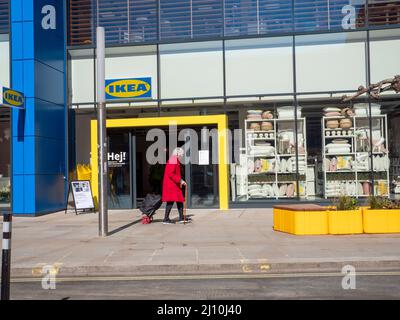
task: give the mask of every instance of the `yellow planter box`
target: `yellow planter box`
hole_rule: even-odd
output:
[[[384,209],[380,210],[376,210],[365,208],[363,211],[363,225],[365,233],[400,233],[400,209],[396,209],[388,210]]]
[[[363,216],[362,209],[356,209],[358,210],[340,211],[329,211],[328,216],[329,234],[358,234],[363,233]]]
[[[274,209],[273,214],[274,230],[285,232],[297,235],[315,235],[328,234],[328,215],[327,211],[298,211],[279,209]]]

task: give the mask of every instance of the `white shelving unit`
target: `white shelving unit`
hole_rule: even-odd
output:
[[[363,183],[366,182],[370,184],[370,188],[375,188],[375,195],[385,196],[389,196],[390,191],[389,176],[389,170],[390,164],[388,152],[376,152],[376,150],[369,150],[370,142],[369,116],[357,116],[349,117],[352,121],[353,126],[349,129],[332,129],[326,128],[326,120],[341,120],[345,117],[340,116],[336,117],[322,117],[322,145],[324,184],[324,198],[336,197],[342,195],[349,195],[357,197],[366,197],[369,195],[364,193]],[[372,138],[377,140],[378,136],[385,138],[384,143],[387,151],[388,144],[387,115],[374,115],[371,117],[373,134],[378,135]],[[327,153],[326,146],[335,139],[346,139],[351,146],[349,153]],[[327,170],[326,166],[327,158],[330,162],[335,157],[338,162],[341,157],[348,157],[343,159],[350,161],[350,168],[345,169]],[[366,139],[365,150],[361,145],[359,137],[362,133]],[[360,160],[362,156],[367,162],[367,169],[361,169]],[[372,186],[371,174],[378,175],[382,176],[374,179],[376,185]],[[331,183],[336,186],[335,191],[329,191],[327,187]],[[344,176],[335,180],[335,174]]]
[[[293,138],[295,139],[294,133],[295,129],[295,119],[288,119],[284,118],[281,119],[245,120],[245,140],[246,162],[264,159],[266,161],[272,160],[274,164],[274,169],[270,171],[255,172],[251,173],[247,172],[247,199],[272,199],[293,198],[297,197],[296,179],[292,177],[296,175],[296,155],[295,148],[291,148],[291,153],[280,153],[279,142],[279,137],[281,133],[289,131],[288,127],[293,129]],[[297,118],[298,125],[298,129],[297,133],[298,137],[302,135],[302,142],[304,149],[304,154],[298,154],[299,160],[299,177],[304,177],[299,181],[300,197],[306,197],[306,180],[307,160],[306,123],[305,118]],[[262,153],[251,153],[251,148],[257,141],[263,141],[275,148],[274,152],[269,155]],[[266,190],[265,196],[258,196],[254,197],[250,195],[248,187],[255,184],[266,185],[271,185],[272,189]],[[276,191],[276,185],[278,189],[284,184],[289,185],[294,183],[295,190],[292,198],[286,195],[280,196]],[[273,130],[265,131],[256,131],[249,129],[250,124],[255,122],[258,123],[267,122],[271,122],[273,126]],[[289,159],[289,169],[287,166],[284,173],[281,169],[282,158],[287,165]],[[258,177],[257,181],[252,180],[254,177]],[[304,165],[300,166],[301,161]],[[286,129],[280,130],[281,127]],[[288,177],[287,181],[284,177]]]

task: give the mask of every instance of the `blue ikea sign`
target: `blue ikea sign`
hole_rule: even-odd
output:
[[[4,87],[0,87],[1,88],[0,92],[0,106],[8,107],[13,108],[24,109],[25,107],[25,99],[23,93]]]
[[[106,99],[120,99],[143,98],[152,98],[152,91],[151,80],[150,76],[145,78],[118,79],[106,80],[106,86],[105,90],[106,94]]]

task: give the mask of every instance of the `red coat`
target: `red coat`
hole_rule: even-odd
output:
[[[162,193],[162,202],[184,202],[184,199],[181,187],[180,188],[181,174],[181,170],[180,172],[181,165],[177,157],[178,156],[172,156],[167,162],[164,173]]]

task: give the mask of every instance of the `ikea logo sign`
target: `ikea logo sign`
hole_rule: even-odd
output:
[[[120,99],[143,98],[152,98],[152,94],[151,77],[146,78],[119,79],[106,80],[106,86],[105,90],[106,94],[106,99]]]
[[[18,108],[23,109],[25,108],[25,101],[23,93],[4,87],[3,87],[1,91],[1,95],[0,104],[6,107]]]

